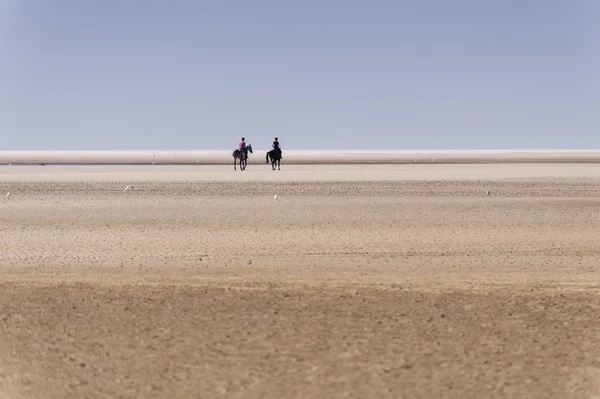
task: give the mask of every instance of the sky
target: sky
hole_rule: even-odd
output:
[[[600,149],[600,0],[437,0],[227,0],[213,1],[191,0],[0,0],[0,150],[181,150],[234,149],[242,135],[255,148],[268,148],[276,135],[283,149],[373,150],[486,149]]]

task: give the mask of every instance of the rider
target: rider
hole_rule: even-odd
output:
[[[242,151],[246,152],[246,144],[245,139],[246,138],[242,137],[240,142],[239,143],[239,150]]]
[[[278,137],[275,137],[275,139],[272,145],[274,150],[278,150],[280,153],[280,159],[282,159],[282,152],[280,146],[280,144],[278,140]]]

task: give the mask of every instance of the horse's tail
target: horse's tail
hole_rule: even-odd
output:
[[[266,154],[266,162],[270,161],[269,160],[270,151],[269,150]]]

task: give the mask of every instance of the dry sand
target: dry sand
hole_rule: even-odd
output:
[[[278,173],[263,165],[237,173],[222,167],[17,167],[0,166],[0,398],[216,398],[381,398],[416,397],[439,398],[600,398],[600,167],[593,165],[285,166]]]

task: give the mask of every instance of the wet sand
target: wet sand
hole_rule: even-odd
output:
[[[160,397],[246,398],[305,397],[592,398],[600,396],[600,174],[596,165],[395,165],[285,166],[277,173],[265,165],[237,173],[222,167],[110,166],[4,166],[0,168],[0,398]]]

